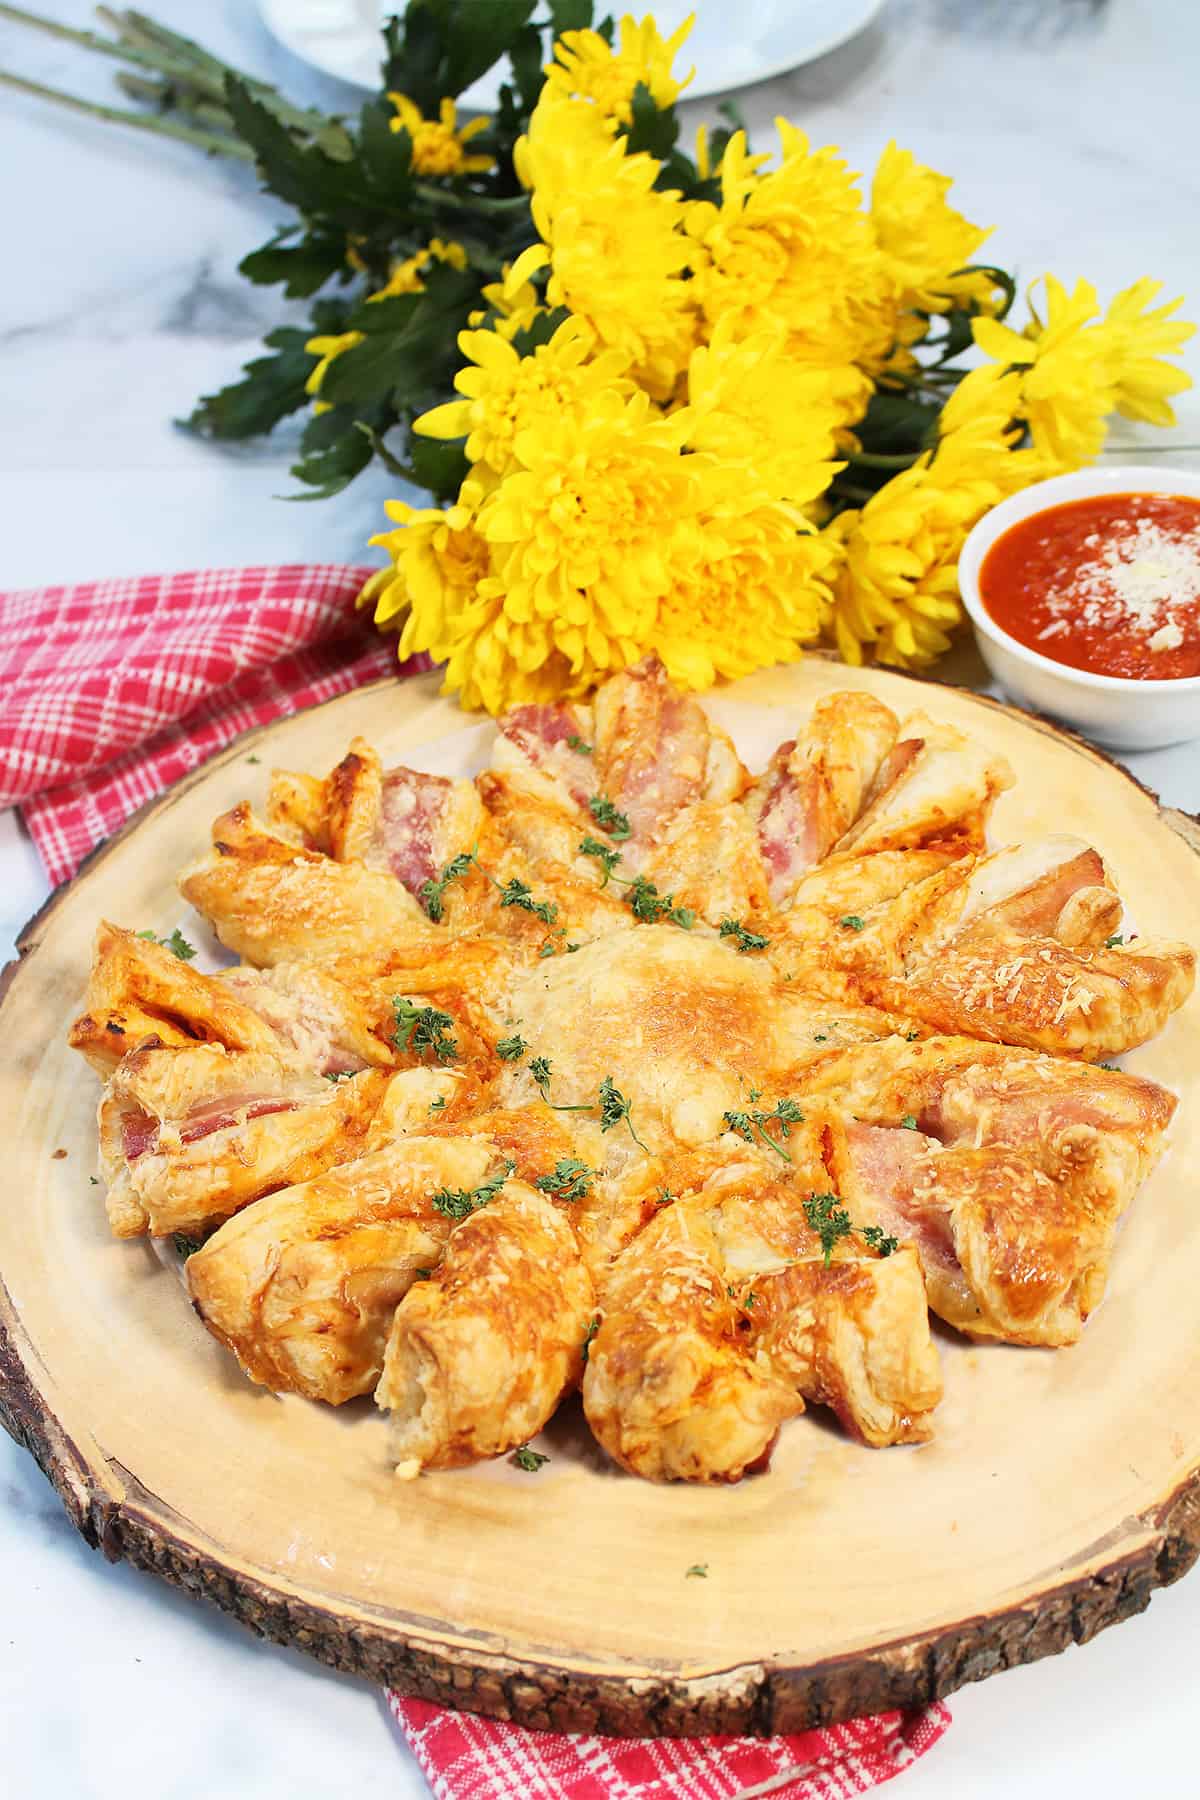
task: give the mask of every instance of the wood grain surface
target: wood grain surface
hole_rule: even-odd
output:
[[[270,764],[324,772],[358,731],[395,761],[456,774],[484,763],[493,728],[465,717],[427,679],[381,683],[247,736],[136,816],[32,921],[4,978],[0,1119],[9,1181],[0,1220],[0,1416],[46,1472],[88,1542],[212,1601],[263,1635],[407,1692],[540,1727],[627,1734],[787,1731],[944,1696],[964,1683],[1063,1649],[1144,1608],[1154,1589],[1186,1573],[1200,1550],[1200,1208],[1200,999],[1124,1065],[1168,1084],[1182,1097],[1169,1151],[1124,1223],[1105,1302],[1069,1351],[973,1346],[939,1330],[947,1390],[930,1446],[874,1452],[850,1443],[818,1409],[786,1428],[769,1474],[720,1490],[648,1486],[608,1466],[569,1404],[544,1434],[551,1461],[534,1476],[503,1462],[398,1484],[389,1472],[385,1427],[367,1401],[334,1411],[253,1388],[190,1312],[175,1275],[147,1244],[111,1240],[94,1176],[96,1079],[63,1041],[82,994],[97,919],[208,938],[176,894],[173,878],[230,803],[264,798]],[[997,805],[995,841],[1066,831],[1088,838],[1111,860],[1137,931],[1200,941],[1200,831],[1092,749],[1046,723],[963,692],[814,660],[724,689],[706,703],[757,765],[823,693],[849,686],[871,689],[902,713],[923,706],[1009,755],[1019,782]]]

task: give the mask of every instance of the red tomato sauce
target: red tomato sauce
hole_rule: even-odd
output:
[[[983,560],[978,580],[986,612],[1018,642],[1059,663],[1105,675],[1158,681],[1200,675],[1200,499],[1138,492],[1099,496],[1051,507],[1015,524],[995,542]]]

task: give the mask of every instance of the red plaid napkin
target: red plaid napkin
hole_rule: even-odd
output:
[[[0,596],[0,806],[19,803],[53,883],[60,882],[137,808],[248,728],[351,689],[396,669],[393,649],[352,609],[365,569],[300,566],[214,571],[58,586]],[[941,1704],[911,1717],[895,1712],[815,1731],[768,1739],[632,1740],[561,1736],[456,1713],[388,1691],[388,1702],[438,1800],[745,1800],[770,1794],[777,1800],[824,1800],[861,1793],[899,1773],[939,1739],[951,1717]],[[429,666],[419,657],[400,667],[402,675]]]

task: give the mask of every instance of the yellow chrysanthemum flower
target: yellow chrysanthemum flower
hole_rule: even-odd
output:
[[[465,247],[457,242],[433,238],[426,247],[394,266],[386,284],[368,297],[368,302],[376,301],[422,291],[421,272],[435,259],[465,270],[468,259]],[[319,335],[307,340],[305,350],[319,359],[306,381],[305,390],[311,396],[318,396],[329,366],[336,358],[363,341],[363,334],[356,330],[343,333]],[[318,413],[330,410],[328,403],[315,399],[314,411]]]
[[[776,121],[782,143],[780,167],[761,173],[762,158],[747,155],[744,132],[734,133],[721,162],[722,203],[693,202],[687,210],[687,227],[697,246],[694,295],[711,327],[729,317],[740,336],[765,326],[787,328],[790,354],[805,362],[827,368],[852,365],[877,368],[890,352],[896,334],[895,297],[852,174],[833,148],[811,150],[804,134],[783,120]]]
[[[973,224],[947,204],[946,198],[952,180],[917,162],[911,153],[893,144],[889,143],[880,158],[871,186],[871,224],[887,273],[895,286],[902,309],[941,313],[953,304],[989,305],[995,286],[987,275],[962,275],[956,272],[971,263],[990,232]]]
[[[695,14],[691,14],[668,39],[663,39],[652,16],[637,22],[630,14],[622,16],[615,48],[595,29],[567,30],[554,45],[554,60],[545,67],[546,84],[566,96],[591,101],[605,118],[623,124],[631,123],[633,93],[639,84],[645,85],[659,110],[671,107],[695,76],[694,67],[682,81],[674,79],[671,64],[695,23]]]
[[[712,503],[679,537],[672,555],[673,579],[659,604],[651,643],[673,680],[685,688],[705,689],[718,679],[736,679],[759,668],[799,659],[804,645],[816,641],[831,610],[829,579],[836,562],[832,546],[793,509],[768,500],[753,504],[739,476],[723,480],[714,473]]]
[[[603,344],[622,351],[636,368],[637,378],[658,399],[670,398],[696,339],[690,282],[682,278],[692,253],[683,228],[683,206],[678,193],[655,189],[660,164],[647,154],[627,154],[624,138],[610,139],[596,110],[587,103],[563,98],[547,85],[531,117],[529,134],[517,144],[514,160],[520,178],[530,190],[533,219],[542,241],[516,260],[509,279],[514,287],[543,265],[551,268],[545,297],[551,306],[564,306],[588,321]]]
[[[1011,375],[995,382],[981,369],[956,409],[943,408],[944,433],[936,450],[888,481],[861,509],[840,513],[822,533],[843,551],[835,586],[834,638],[844,660],[858,665],[868,649],[877,661],[913,667],[926,665],[950,647],[950,634],[962,617],[957,581],[957,561],[967,533],[988,508],[1048,471],[1037,450],[1009,448],[1013,439],[1012,408],[1019,395],[1019,380]]]
[[[1028,423],[1034,446],[1043,452],[1054,469],[1072,469],[1092,461],[1102,448],[1106,434],[1105,418],[1114,410],[1115,396],[1111,336],[1103,326],[1095,323],[1099,311],[1095,287],[1081,279],[1071,295],[1054,276],[1045,276],[1046,323],[1036,316],[1024,334],[995,319],[981,318],[972,322],[975,340],[981,350],[999,366],[1021,369],[1021,413]]]
[[[505,338],[487,329],[459,333],[458,344],[470,365],[457,373],[454,385],[465,398],[437,406],[413,422],[415,432],[442,439],[466,438],[467,459],[502,474],[511,463],[516,430],[528,431],[585,407],[595,397],[609,390],[624,391],[633,385],[621,380],[627,363],[621,351],[602,352],[591,361],[597,340],[589,324],[574,316],[563,321],[549,341],[522,358]]]
[[[457,108],[452,98],[441,99],[438,119],[426,118],[415,103],[403,93],[389,92],[387,97],[396,109],[396,117],[391,120],[392,132],[407,131],[412,143],[412,168],[418,175],[451,176],[484,171],[494,166],[495,158],[489,153],[469,153],[466,147],[473,138],[488,128],[489,119],[478,116],[459,129],[457,125]]]
[[[1172,426],[1177,422],[1168,397],[1192,387],[1191,377],[1161,358],[1177,354],[1195,331],[1194,324],[1171,317],[1182,303],[1182,297],[1151,311],[1150,303],[1161,291],[1163,283],[1144,277],[1117,295],[1111,304],[1104,322],[1109,339],[1116,410],[1128,418],[1161,426]]]
[[[774,497],[802,506],[821,495],[842,463],[834,463],[836,427],[847,411],[862,412],[870,393],[870,384],[857,370],[826,371],[798,363],[787,351],[787,334],[781,329],[760,331],[739,343],[730,319],[719,321],[709,344],[693,352],[687,375],[688,445],[727,463],[743,467],[746,480],[764,488]]]
[[[305,351],[318,359],[305,384],[305,392],[311,396],[317,396],[329,367],[338,357],[363,341],[363,333],[356,331],[351,331],[339,334],[318,334],[305,342]],[[330,410],[328,403],[316,399],[314,409],[318,413]]]
[[[468,265],[467,251],[461,243],[433,238],[427,246],[394,266],[386,284],[368,298],[374,301],[423,291],[423,284],[420,277],[431,261],[437,260],[463,271]]]
[[[512,281],[512,264],[502,265],[501,280],[486,284],[481,289],[481,296],[487,303],[486,307],[468,316],[468,325],[475,330],[483,325],[490,309],[494,316],[489,328],[510,342],[520,332],[529,328],[547,309],[542,305],[537,288],[528,280]]]

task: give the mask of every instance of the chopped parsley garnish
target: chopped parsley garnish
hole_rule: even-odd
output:
[[[569,748],[579,753],[586,755],[593,754],[594,746],[584,740],[580,735],[574,733],[569,735],[566,741]]]
[[[822,1043],[827,1042],[828,1034],[822,1032],[814,1034],[814,1042]]]
[[[636,918],[644,922],[656,922],[667,919],[684,929],[690,930],[694,925],[696,916],[693,909],[677,905],[673,895],[660,895],[655,884],[642,875],[637,875],[628,884],[628,891],[625,898]]]
[[[1114,1064],[1106,1062],[1102,1062],[1096,1066],[1111,1072],[1120,1072],[1118,1066]]]
[[[446,1105],[446,1095],[439,1095],[431,1102],[428,1110],[431,1114],[443,1110]]]
[[[593,858],[601,865],[603,873],[601,886],[605,886],[617,864],[621,861],[622,853],[613,847],[605,845],[593,836],[587,833],[579,843],[578,850],[580,854]]]
[[[601,1083],[599,1093],[601,1131],[607,1132],[621,1122],[625,1122],[634,1141],[644,1150],[648,1151],[648,1147],[638,1136],[631,1119],[631,1103],[615,1086],[610,1075],[606,1076]]]
[[[918,1123],[916,1117],[911,1114],[904,1114],[899,1122],[902,1128],[914,1131],[918,1129]]]
[[[535,1451],[529,1445],[524,1445],[515,1451],[511,1459],[514,1465],[525,1472],[536,1472],[551,1459],[546,1455]]]
[[[685,1578],[708,1578],[708,1564],[698,1564],[690,1565],[685,1572]]]
[[[888,1257],[899,1248],[898,1240],[875,1225],[856,1228],[835,1193],[812,1194],[803,1202],[806,1219],[820,1240],[826,1267],[830,1266],[833,1248],[842,1239],[857,1233],[869,1247],[875,1249],[881,1257]]]
[[[245,759],[248,764],[254,765],[258,765],[261,760],[257,755],[250,754]]]
[[[1125,941],[1123,934],[1118,933],[1112,935],[1106,939],[1104,948],[1109,949],[1123,945]]]
[[[591,1345],[600,1327],[600,1315],[593,1315],[587,1328],[582,1346],[582,1361],[586,1365],[589,1360]]]
[[[337,1084],[344,1080],[350,1079],[359,1071],[343,1070],[337,1071],[328,1071],[324,1073],[324,1078],[332,1084]]]
[[[457,1041],[449,1034],[455,1022],[450,1015],[430,1006],[418,1007],[410,999],[395,995],[392,1000],[395,1028],[392,1042],[400,1049],[421,1057],[428,1052],[439,1062],[455,1061],[458,1055]]]
[[[89,1176],[89,1183],[92,1185],[99,1185],[99,1178],[94,1176]]]
[[[518,1061],[523,1057],[528,1047],[527,1043],[518,1033],[509,1037],[499,1040],[495,1046],[498,1056],[505,1061]]]
[[[660,1190],[655,1202],[656,1206],[661,1207],[673,1203],[677,1197],[669,1188],[665,1187]]]
[[[540,1056],[531,1059],[528,1065],[529,1072],[535,1083],[545,1095],[549,1087],[551,1077],[552,1065],[548,1058]]]
[[[529,884],[514,876],[505,884],[494,883],[498,888],[501,896],[500,903],[502,907],[516,906],[535,916],[548,925],[553,925],[557,917],[557,907],[554,903],[534,900]]]
[[[603,794],[598,794],[591,797],[588,802],[589,809],[595,822],[615,840],[619,842],[628,839],[631,834],[631,826],[627,815],[619,811],[611,800]]]
[[[854,914],[842,915],[839,921],[840,925],[846,929],[861,932],[865,927],[865,922],[861,916]]]
[[[173,1236],[173,1244],[177,1254],[184,1258],[189,1257],[202,1248],[204,1240],[181,1232],[175,1232]]]
[[[910,1042],[919,1041],[921,1034],[920,1029],[915,1029],[905,1033],[905,1041]]]
[[[415,1280],[425,1280],[431,1278],[432,1270],[428,1268],[419,1268],[414,1271]]]
[[[804,1114],[795,1101],[786,1097],[779,1100],[772,1112],[739,1110],[727,1111],[723,1116],[724,1125],[752,1144],[756,1135],[769,1147],[786,1161],[791,1162],[790,1154],[767,1128],[776,1126],[780,1136],[786,1139],[790,1134],[791,1125],[803,1121]],[[758,1095],[752,1089],[752,1098]]]
[[[424,906],[428,916],[434,922],[441,922],[444,916],[444,898],[446,887],[466,875],[475,861],[475,851],[459,853],[443,867],[439,876],[425,881],[418,891],[418,899]]]
[[[596,1172],[583,1162],[573,1158],[559,1159],[552,1172],[538,1177],[534,1185],[540,1190],[559,1200],[575,1201],[587,1195],[595,1178]]]
[[[769,937],[749,931],[740,921],[730,918],[725,918],[720,923],[719,932],[720,938],[730,938],[734,940],[739,953],[744,954],[766,949],[770,943]]]
[[[155,943],[170,950],[175,957],[182,961],[187,962],[195,958],[197,951],[183,936],[178,926],[170,935],[161,937],[151,930],[144,930],[136,934],[140,939]]]
[[[515,1162],[506,1158],[498,1174],[471,1190],[453,1190],[442,1188],[432,1195],[430,1203],[434,1210],[455,1221],[463,1220],[493,1200],[515,1168]]]
[[[806,1220],[820,1240],[826,1267],[830,1266],[833,1248],[843,1238],[851,1235],[853,1228],[849,1214],[840,1204],[835,1193],[812,1194],[803,1203]]]

